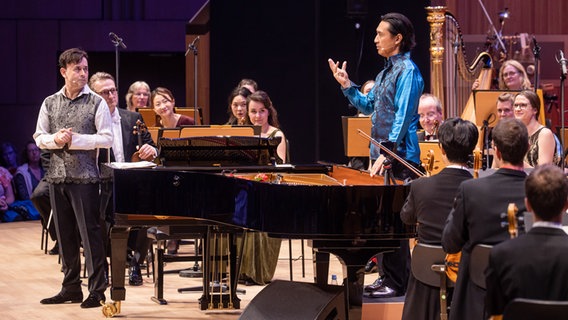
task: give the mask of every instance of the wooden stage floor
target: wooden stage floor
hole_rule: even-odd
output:
[[[24,222],[0,223],[0,233],[2,237],[0,244],[0,252],[4,255],[0,280],[0,307],[2,311],[2,319],[104,319],[101,308],[81,309],[79,304],[43,305],[39,303],[41,299],[55,295],[60,289],[62,278],[57,256],[46,255],[40,248],[41,226],[39,221],[28,221]],[[158,305],[150,299],[153,294],[153,283],[151,273],[148,279],[143,268],[144,284],[138,287],[126,286],[126,300],[122,303],[121,313],[114,318],[139,319],[237,319],[254,296],[264,288],[263,286],[249,286],[239,285],[239,289],[244,289],[247,293],[238,295],[241,300],[241,310],[200,311],[197,300],[202,293],[177,293],[177,287],[201,286],[201,278],[183,278],[174,273],[169,273],[164,276],[164,298],[169,301],[167,305]],[[295,281],[313,282],[313,274],[311,248],[305,245],[306,258],[305,263],[306,270],[305,277],[302,278],[301,260],[294,260],[293,265],[293,276]],[[283,240],[281,251],[274,279],[281,280],[289,280],[288,240]],[[336,258],[331,256],[330,274],[338,274],[338,279],[342,279],[342,267]],[[189,268],[193,262],[176,262],[166,264],[166,270]],[[292,240],[293,258],[299,258],[301,254],[300,240]],[[193,250],[193,245],[182,245],[179,252],[189,252]],[[87,279],[83,280],[83,292],[86,298],[88,294],[86,285]],[[372,282],[376,274],[366,276],[366,283]],[[365,313],[369,308],[363,305],[363,319],[367,318]],[[105,292],[108,301],[110,301],[110,289]],[[53,242],[49,241],[48,247],[52,248]]]

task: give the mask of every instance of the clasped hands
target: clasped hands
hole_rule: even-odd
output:
[[[73,133],[71,128],[62,128],[56,133],[54,137],[54,141],[58,146],[62,146],[66,144],[71,142]]]

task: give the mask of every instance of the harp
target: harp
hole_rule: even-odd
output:
[[[476,123],[474,102],[471,88],[475,79],[479,80],[479,89],[490,89],[493,70],[491,55],[487,52],[481,52],[470,63],[466,55],[465,46],[459,24],[452,14],[446,11],[446,7],[442,6],[427,7],[427,19],[430,25],[431,90],[433,94],[440,98],[443,104],[443,112],[444,118],[453,117],[461,117]]]

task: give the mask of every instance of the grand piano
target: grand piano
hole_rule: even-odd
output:
[[[361,270],[372,255],[380,252],[397,248],[402,240],[415,237],[415,228],[402,223],[399,214],[409,189],[398,180],[396,184],[385,185],[383,177],[370,178],[367,173],[336,165],[327,164],[301,165],[222,165],[193,167],[189,164],[181,167],[179,161],[170,162],[175,166],[159,166],[152,168],[123,168],[109,167],[113,174],[115,225],[111,231],[112,252],[125,253],[128,228],[133,226],[186,225],[201,227],[207,235],[217,231],[233,233],[237,230],[253,230],[266,232],[273,237],[311,239],[315,251],[335,254],[344,266],[344,283],[351,307],[361,306],[363,275]],[[111,299],[120,305],[120,301],[125,300],[124,273],[125,262],[124,255],[112,255],[112,276]],[[324,262],[316,272],[316,283],[324,286],[327,282],[327,270]],[[230,285],[232,294],[229,298],[233,307],[238,308],[236,293],[237,280],[234,273]],[[210,303],[209,281],[204,279],[204,305]],[[183,158],[189,155],[179,155],[180,144],[174,143],[176,152],[174,156]],[[233,270],[238,270],[238,261],[232,261]],[[237,258],[234,251],[230,256]],[[233,242],[231,250],[236,248]]]

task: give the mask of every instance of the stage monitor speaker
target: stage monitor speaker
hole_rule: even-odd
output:
[[[273,281],[253,298],[241,315],[239,319],[245,320],[254,319],[306,319],[323,320],[346,319],[346,306],[343,286],[328,286],[323,289],[312,283],[308,283],[284,281]]]

